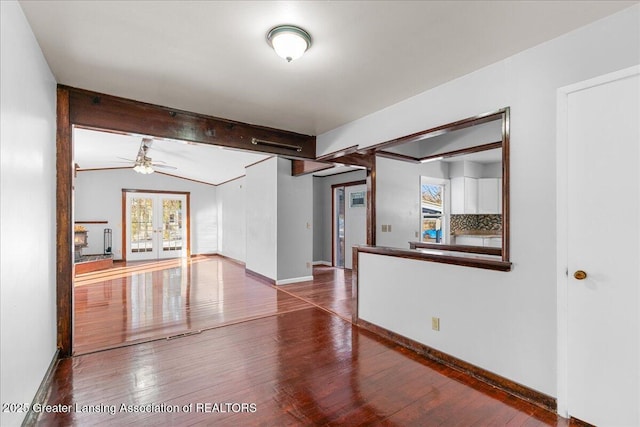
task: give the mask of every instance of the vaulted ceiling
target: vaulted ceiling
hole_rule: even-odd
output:
[[[314,135],[322,133],[582,26],[634,4],[638,1],[125,1],[23,1],[21,5],[57,81],[66,85],[227,119]],[[264,40],[268,29],[283,23],[299,25],[311,33],[313,45],[301,59],[288,63],[277,56]],[[133,152],[104,153],[109,156],[132,158],[137,149],[134,143]],[[196,173],[200,180],[217,180],[221,177],[207,177],[201,169]]]

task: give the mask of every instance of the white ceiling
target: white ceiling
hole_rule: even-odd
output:
[[[155,171],[216,185],[246,174],[245,167],[265,159],[270,156],[251,152],[235,150],[204,144],[198,144],[168,139],[154,138],[147,153],[153,162],[162,165],[154,168]],[[132,167],[142,141],[143,135],[128,135],[75,128],[73,133],[74,147],[74,160],[80,170]],[[162,168],[168,166],[173,168]]]
[[[630,1],[125,1],[23,1],[21,5],[57,81],[62,84],[227,119],[314,135],[322,133],[613,13],[638,2]],[[290,63],[279,58],[266,43],[265,36],[270,28],[283,23],[299,25],[311,33],[313,45],[303,57]]]

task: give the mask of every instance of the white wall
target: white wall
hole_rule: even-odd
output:
[[[421,176],[425,176],[438,179],[448,179],[449,175],[448,163],[440,161],[418,164],[395,160],[382,157],[376,157],[376,186],[377,190],[376,199],[376,245],[381,246],[395,247],[409,249],[409,241],[419,241],[421,226],[420,222],[421,214],[421,195],[420,191]],[[382,225],[391,225],[391,232],[382,232]]]
[[[313,229],[313,261],[332,264],[332,200],[333,196],[331,186],[335,184],[357,181],[366,179],[366,171],[362,170],[324,177],[313,177],[313,214],[314,218]]]
[[[277,182],[278,160],[275,156],[246,168],[245,189],[246,203],[246,259],[245,264],[247,269],[271,279],[277,280],[277,193],[278,187]]]
[[[113,247],[114,259],[122,259],[122,189],[128,189],[190,192],[191,254],[209,254],[217,252],[218,233],[216,187],[214,186],[155,173],[147,175],[139,174],[129,169],[86,171],[78,172],[75,182],[74,203],[74,221],[108,221],[108,225],[87,226],[89,233],[88,238],[90,246],[82,252],[86,254],[102,253],[103,245],[102,229],[107,228],[113,229]]]
[[[364,299],[360,310],[363,318],[398,332],[404,331],[419,341],[547,394],[556,396],[556,245],[553,235],[540,234],[540,211],[531,206],[544,207],[549,214],[545,219],[545,230],[555,230],[556,90],[560,87],[640,63],[640,6],[636,5],[616,14],[394,105],[317,137],[318,155],[357,144],[363,147],[506,106],[511,106],[511,259],[514,264],[512,272],[499,273],[463,267],[383,257],[363,256],[359,294]],[[424,316],[441,312],[442,331],[437,335],[412,330],[418,327],[429,329]],[[389,295],[405,295],[402,301],[384,299]],[[387,277],[390,271],[398,272],[401,276]],[[403,289],[389,289],[390,283]]]
[[[31,403],[56,350],[55,205],[56,83],[18,3],[13,1],[1,1],[0,5],[1,27],[0,67],[1,175],[0,193],[1,213],[0,287],[1,303],[0,363],[1,393],[3,403]],[[19,425],[26,414],[1,411],[0,422],[4,426]]]
[[[238,261],[245,262],[246,258],[246,197],[245,193],[246,181],[245,176],[227,183],[222,184],[217,187],[218,215],[218,251],[220,254]]]
[[[313,215],[313,196],[312,175],[306,175],[295,177],[291,175],[291,160],[277,158],[278,167],[277,188],[278,193],[277,202],[277,284],[283,284],[312,279],[313,231],[312,227]]]
[[[345,191],[344,198],[345,202],[344,223],[344,268],[349,269],[353,269],[353,246],[366,245],[367,241],[367,228],[366,224],[367,218],[366,206],[367,194],[367,187],[365,183],[360,185],[352,185],[345,187]],[[351,206],[351,201],[352,193],[360,193],[365,192],[365,206]]]

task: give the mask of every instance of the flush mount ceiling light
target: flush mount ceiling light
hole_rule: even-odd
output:
[[[267,41],[277,54],[288,62],[290,62],[301,57],[304,53],[311,45],[311,37],[308,32],[298,27],[290,25],[280,25],[270,30],[267,34]]]

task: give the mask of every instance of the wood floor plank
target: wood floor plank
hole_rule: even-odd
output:
[[[279,289],[303,299],[322,308],[330,311],[347,320],[351,320],[352,306],[352,277],[351,270],[340,269],[331,267],[315,266],[313,272],[314,280],[305,282],[279,286]]]
[[[55,368],[46,403],[50,405],[76,405],[80,408],[114,408],[114,413],[72,411],[68,413],[40,412],[37,425],[83,426],[87,425],[150,426],[179,425],[220,425],[309,426],[313,425],[462,426],[508,425],[513,426],[566,426],[568,421],[453,369],[423,357],[386,339],[354,326],[348,320],[351,314],[332,299],[349,299],[350,277],[342,272],[321,271],[319,282],[286,285],[286,290],[240,276],[237,264],[214,258],[191,264],[190,310],[202,313],[190,313],[192,325],[218,324],[199,333],[88,353],[59,361]],[[169,295],[185,297],[182,279],[171,294],[171,274],[164,272],[177,267],[167,263],[162,266],[132,267],[126,275],[151,274],[145,286],[159,299],[152,299],[147,317],[131,309],[133,305],[120,305],[119,310],[135,317],[150,328],[171,330],[173,321],[182,322],[185,306],[178,300],[171,302]],[[133,280],[104,272],[97,283],[85,275],[88,282],[76,288],[97,289],[104,298],[105,281],[109,281],[112,292],[119,286],[124,288],[128,303],[140,288],[133,292]],[[87,316],[83,327],[109,331],[103,320]],[[149,412],[122,411],[122,404],[144,409],[149,405],[158,410]],[[85,304],[85,310],[104,309],[105,305]],[[124,334],[134,334],[134,324],[129,322]],[[87,293],[87,302],[98,302],[98,297]],[[117,305],[111,296],[105,306]]]
[[[271,286],[247,274],[242,266],[219,257],[200,257],[186,261],[167,260],[156,263],[146,262],[117,267],[112,271],[103,271],[85,274],[75,281],[74,326],[74,354],[82,354],[134,343],[212,328],[309,307],[307,302],[278,291]]]

